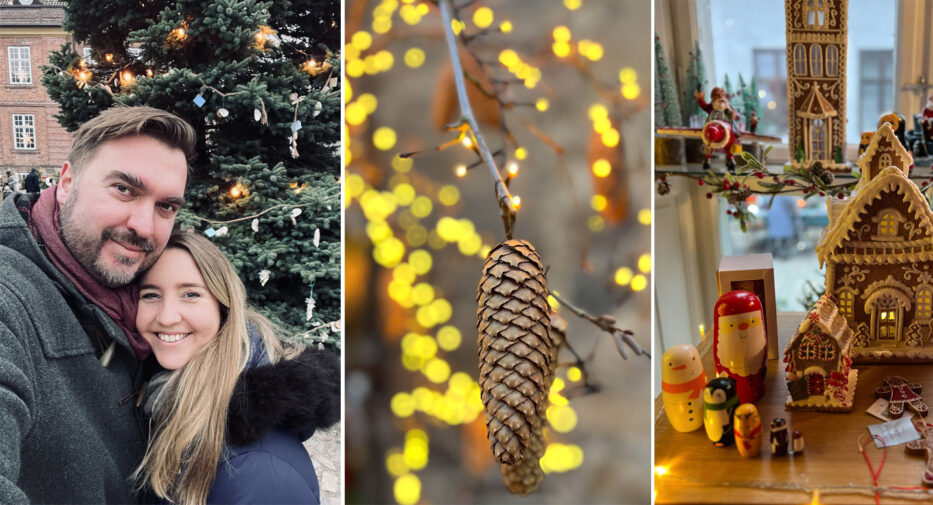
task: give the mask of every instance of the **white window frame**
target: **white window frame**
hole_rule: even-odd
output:
[[[14,145],[15,150],[33,151],[37,150],[37,145],[35,121],[35,114],[12,114]],[[31,133],[31,137],[26,136]]]
[[[8,67],[9,81],[11,85],[32,85],[31,70],[31,51],[29,46],[8,46]],[[24,60],[23,55],[19,54],[14,57],[14,52],[20,52],[25,49],[25,69],[22,68]],[[19,79],[18,72],[25,70],[26,76],[24,80]]]

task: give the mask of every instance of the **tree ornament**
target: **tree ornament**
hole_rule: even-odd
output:
[[[271,272],[268,270],[263,270],[259,272],[259,276],[260,284],[264,287],[270,278]]]
[[[670,183],[664,180],[660,180],[657,185],[657,193],[662,196],[668,194],[671,190]]]
[[[315,307],[316,303],[313,297],[313,291],[314,285],[313,281],[310,285],[309,297],[305,299],[306,304],[306,321],[309,321],[313,315],[313,311]]]
[[[258,109],[254,109],[254,121],[258,122],[261,120],[262,116],[262,114],[260,110]]]
[[[314,234],[313,239],[313,243],[315,247],[319,247],[320,243],[320,241],[321,233],[319,228],[316,228]]]
[[[289,217],[290,217],[293,224],[293,226],[297,226],[297,222],[296,218],[303,213],[301,208],[294,208],[290,213]]]
[[[258,218],[254,218],[251,223],[251,228],[254,232],[258,232],[259,230],[259,220]]]
[[[312,113],[312,117],[315,117],[319,115],[322,111],[323,107],[322,103],[319,101],[315,103],[314,110]]]
[[[220,118],[225,118],[229,116],[229,112],[226,108],[221,108],[216,111],[216,115]]]
[[[545,411],[551,370],[547,292],[544,268],[537,253],[530,242],[512,239],[499,244],[488,254],[478,289],[477,323],[479,334],[480,385],[486,414],[487,436],[494,455],[501,464],[515,465],[526,458],[533,458],[533,441],[536,427]]]
[[[229,230],[227,226],[223,226],[216,231],[216,236],[219,237],[223,236],[227,234]]]
[[[201,92],[192,100],[195,104],[199,108],[203,106],[206,102],[206,100],[203,95],[203,92]]]

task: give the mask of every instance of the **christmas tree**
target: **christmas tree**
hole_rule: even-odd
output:
[[[109,107],[147,105],[173,112],[188,121],[199,135],[198,156],[190,173],[186,197],[189,202],[176,221],[179,226],[208,236],[226,252],[246,285],[251,304],[281,325],[287,336],[300,334],[308,340],[340,344],[330,323],[340,319],[341,199],[339,176],[340,107],[339,72],[340,23],[339,0],[277,0],[155,1],[111,0],[104,9],[96,2],[73,0],[67,3],[64,26],[77,42],[90,46],[90,58],[84,58],[67,45],[52,53],[42,81],[52,99],[61,104],[60,123],[71,131]]]
[[[702,60],[702,54],[698,42],[696,42],[694,51],[690,53],[690,59],[684,81],[684,87],[682,97],[683,118],[684,124],[690,124],[690,118],[693,116],[703,116],[705,119],[705,113],[699,106],[694,95],[696,91],[704,91],[705,79],[705,72]]]
[[[728,74],[724,74],[724,80],[723,87],[728,99],[730,100],[730,104],[733,96],[734,95],[732,86],[729,80]]]
[[[731,102],[732,105],[736,112],[740,114],[742,120],[746,126],[750,124],[750,105],[751,99],[748,88],[740,72],[738,78],[739,87],[737,95]]]
[[[655,120],[656,126],[682,126],[680,107],[673,77],[665,61],[663,50],[659,37],[655,36],[655,55],[656,59],[655,76]]]

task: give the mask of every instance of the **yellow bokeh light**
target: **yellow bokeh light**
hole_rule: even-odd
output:
[[[609,118],[604,116],[596,119],[593,126],[595,132],[602,134],[612,129],[612,123]]]
[[[645,253],[640,256],[638,260],[638,269],[643,273],[649,273],[651,270],[651,254]]]
[[[374,113],[378,106],[378,100],[375,96],[370,93],[364,93],[357,99],[357,103],[364,107],[367,114],[371,114]]]
[[[423,15],[421,14],[415,6],[411,5],[403,5],[399,11],[400,16],[404,22],[410,25],[415,25],[419,23]]]
[[[375,245],[385,240],[393,235],[391,227],[384,221],[370,221],[366,227],[366,231],[371,240]]]
[[[552,46],[552,50],[557,57],[562,58],[569,56],[571,52],[571,47],[568,43],[564,42],[555,42]]]
[[[360,195],[364,191],[365,187],[365,181],[360,175],[356,174],[350,174],[346,179],[346,185],[348,190],[351,197],[356,197]]]
[[[400,392],[393,396],[390,402],[391,409],[396,416],[404,418],[410,416],[414,413],[414,402],[411,396],[408,393]]]
[[[366,121],[367,114],[364,106],[358,102],[355,102],[348,105],[345,111],[346,122],[354,126],[360,125]]]
[[[459,165],[455,166],[454,172],[457,177],[462,178],[466,176],[468,170],[466,165],[462,164],[457,164]]]
[[[422,246],[427,241],[428,233],[425,227],[420,225],[412,225],[406,232],[406,239],[411,246],[418,247]]]
[[[357,60],[348,61],[346,68],[346,72],[348,76],[355,78],[362,76],[365,72],[365,63],[361,60],[357,59]]]
[[[433,209],[433,205],[431,200],[427,197],[422,195],[415,198],[411,205],[411,211],[416,217],[423,218],[429,215]]]
[[[429,10],[428,4],[424,3],[419,3],[416,8],[419,14],[423,16],[427,14],[428,14]]]
[[[477,254],[482,246],[482,239],[478,234],[472,233],[458,240],[458,248],[461,253],[465,255],[470,256]]]
[[[598,159],[593,163],[592,170],[593,174],[600,178],[607,177],[611,173],[612,167],[609,161],[602,159]]]
[[[403,173],[409,172],[413,165],[413,158],[405,158],[395,155],[391,163],[393,168],[396,172]]]
[[[395,196],[398,204],[404,206],[411,204],[415,197],[415,190],[410,184],[404,183],[395,186],[393,193]]]
[[[395,301],[400,305],[408,307],[413,306],[413,302],[411,300],[411,287],[410,283],[396,279],[389,283],[387,290],[391,299]]]
[[[409,263],[401,263],[393,269],[393,279],[412,284],[416,278],[415,268]],[[409,259],[411,259],[411,255],[409,255]]]
[[[573,430],[576,426],[577,422],[577,415],[573,408],[568,405],[552,405],[546,409],[546,416],[552,428],[559,433],[566,433]]]
[[[440,238],[447,242],[452,242],[456,241],[461,232],[461,227],[460,222],[453,218],[446,216],[438,220],[436,227],[437,232]]]
[[[442,327],[438,330],[436,338],[438,345],[442,350],[449,351],[455,350],[460,346],[462,339],[460,331],[455,326],[447,325]]]
[[[377,149],[385,151],[393,148],[396,143],[396,133],[391,127],[380,127],[373,133],[373,144]]]
[[[396,449],[391,450],[386,457],[386,469],[393,477],[398,477],[409,472],[409,468],[405,462],[402,453]]]
[[[409,263],[411,266],[414,273],[418,275],[423,275],[430,271],[433,261],[430,253],[422,249],[412,250],[409,256]]]
[[[569,42],[571,39],[571,33],[568,27],[561,25],[554,28],[552,32],[553,37],[556,42]]]
[[[416,305],[421,306],[428,304],[434,300],[434,289],[432,285],[423,282],[416,285],[412,288],[412,299]]]
[[[616,284],[624,286],[629,284],[632,280],[634,273],[631,268],[625,267],[621,267],[616,270],[614,276],[614,280]]]
[[[555,472],[566,472],[577,468],[582,464],[584,457],[582,449],[578,446],[571,444],[567,445],[558,443],[552,443],[547,446],[544,456],[540,460],[540,465],[545,474]]]
[[[635,276],[632,280],[631,285],[632,290],[636,292],[642,291],[646,288],[648,283],[647,278],[643,275],[640,274]]]
[[[504,21],[500,24],[499,29],[502,33],[509,33],[512,31],[513,27],[511,21],[507,20],[505,21]]]
[[[601,134],[601,139],[604,145],[611,148],[615,147],[619,144],[620,138],[620,133],[612,127]]]
[[[573,10],[579,9],[582,3],[582,0],[564,0],[564,4],[567,9],[572,11]]]
[[[498,59],[501,64],[507,67],[511,67],[516,64],[521,60],[515,51],[511,49],[503,49],[499,54]]]
[[[416,47],[414,47],[407,50],[404,56],[404,61],[407,66],[411,68],[417,68],[423,65],[425,58],[425,54],[423,50]]]
[[[631,67],[625,67],[620,70],[619,75],[619,79],[622,84],[634,83],[637,79],[637,72]]]
[[[428,443],[424,440],[411,438],[406,440],[403,454],[406,464],[413,470],[421,470],[427,465],[428,459]]]
[[[603,118],[608,118],[608,110],[604,105],[600,104],[592,104],[588,109],[588,116],[590,120],[595,122]]]
[[[438,196],[438,201],[446,206],[453,206],[459,201],[460,195],[459,191],[457,187],[452,185],[447,185],[442,187],[439,191]]]
[[[604,49],[602,45],[596,42],[592,42],[587,46],[587,50],[585,52],[581,51],[586,57],[592,61],[598,61],[603,57],[604,53]]]
[[[627,83],[621,86],[621,92],[623,97],[629,100],[633,100],[637,98],[640,94],[640,86],[636,83]]]
[[[514,155],[516,159],[521,160],[525,160],[527,157],[527,150],[523,147],[518,147],[515,151]]]
[[[549,305],[552,310],[556,311],[560,308],[560,304],[558,300],[552,295],[548,294],[547,301]]]
[[[436,341],[433,337],[421,334],[415,342],[411,354],[412,354],[424,360],[429,360],[435,357],[437,352],[438,347]]]
[[[424,367],[423,372],[428,379],[430,381],[436,384],[446,382],[450,375],[450,367],[445,360],[434,358],[427,362]]]
[[[436,317],[436,324],[442,324],[448,321],[452,314],[452,306],[448,301],[442,298],[438,298],[431,303],[430,307],[432,307]]]
[[[361,51],[367,49],[371,46],[372,40],[372,35],[365,31],[358,31],[351,36],[351,44],[357,49]]]
[[[546,111],[549,107],[549,101],[545,98],[540,98],[536,101],[535,106],[538,111]]]
[[[478,252],[479,257],[485,259],[491,251],[491,246],[485,245],[484,244],[481,248],[479,254]]]
[[[575,366],[571,366],[567,371],[567,377],[569,381],[575,382],[581,380],[582,376],[582,372],[581,369]]]
[[[372,29],[374,33],[382,34],[386,33],[391,30],[392,22],[390,17],[378,17],[374,19],[372,25]]]
[[[391,268],[400,263],[405,251],[405,246],[399,239],[392,237],[381,242],[375,246],[373,253],[375,261],[386,268]]]
[[[490,8],[486,7],[481,7],[474,12],[473,17],[473,23],[479,28],[487,28],[493,23],[494,19],[494,13]]]
[[[644,208],[639,210],[637,217],[640,224],[647,226],[651,224],[652,218],[652,211],[648,208]]]
[[[603,211],[607,206],[608,202],[605,196],[599,194],[595,194],[591,199],[591,208],[596,211],[599,212]]]
[[[455,35],[459,35],[464,28],[465,24],[459,20],[455,19],[454,18],[451,22],[451,28]]]
[[[420,500],[421,486],[421,482],[417,476],[409,473],[401,476],[396,479],[393,487],[394,497],[396,501],[399,505],[414,505]]]
[[[378,71],[385,72],[390,70],[394,64],[394,58],[391,52],[387,50],[382,50],[377,53],[374,57],[375,63]]]

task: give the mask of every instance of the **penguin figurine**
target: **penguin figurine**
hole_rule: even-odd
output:
[[[699,429],[703,424],[702,408],[703,404],[701,396],[706,382],[706,377],[699,354],[694,346],[687,344],[673,346],[666,351],[662,358],[662,399],[665,411],[670,422],[674,429],[681,432],[689,432]]]
[[[709,381],[704,390],[704,425],[708,437],[716,447],[724,447],[732,444],[734,440],[734,431],[733,418],[738,402],[736,384],[733,379],[726,377],[719,377]]]
[[[788,454],[788,427],[786,422],[782,417],[778,417],[773,419],[770,426],[770,445],[772,456],[784,456]]]
[[[793,454],[796,455],[804,452],[804,439],[802,433],[798,430],[794,429],[792,433],[792,440]]]
[[[755,457],[759,455],[761,448],[761,435],[762,425],[760,417],[756,407],[752,404],[745,403],[739,406],[736,410],[734,416],[734,428],[736,445],[741,456],[747,458]]]

